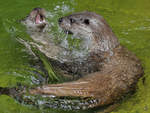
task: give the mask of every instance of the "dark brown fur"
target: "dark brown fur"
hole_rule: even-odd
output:
[[[117,39],[113,33],[110,28],[102,17],[94,13],[88,12],[82,12],[80,13],[76,13],[63,18],[59,21],[60,27],[62,27],[62,29],[67,30],[78,35],[77,33],[81,31],[80,35],[86,35],[84,34],[86,33],[82,32],[82,28],[87,31],[89,30],[92,32],[87,32],[90,37],[91,35],[92,41],[91,39],[93,45],[89,46],[90,50],[88,55],[89,55],[83,66],[80,66],[76,69],[81,69],[81,73],[87,75],[82,78],[76,81],[69,82],[58,84],[50,84],[41,86],[31,90],[30,91],[31,94],[43,94],[59,96],[63,96],[84,97],[90,97],[97,100],[95,103],[90,104],[88,108],[110,104],[114,102],[119,99],[127,93],[133,90],[138,80],[143,74],[143,70],[141,64],[141,63],[134,54],[130,52],[125,48],[120,45],[117,40]],[[85,26],[83,22],[81,25],[81,20],[86,18],[87,18],[89,19],[91,23],[89,25]],[[90,67],[91,64],[93,68],[94,67],[92,72],[88,72],[84,73],[84,67]],[[70,18],[71,18],[75,19],[75,23],[70,23]],[[92,19],[96,19],[96,24],[93,24],[91,21]],[[77,28],[81,27],[80,31],[76,31],[75,27]],[[81,36],[85,38],[87,37],[85,36]],[[69,24],[69,26],[66,25]]]

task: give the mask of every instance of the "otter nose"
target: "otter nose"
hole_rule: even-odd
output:
[[[60,24],[63,20],[63,18],[59,18],[58,21]]]

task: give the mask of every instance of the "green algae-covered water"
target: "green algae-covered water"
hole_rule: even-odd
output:
[[[31,85],[38,84],[38,81],[34,82],[34,79],[32,71],[38,68],[31,65],[38,65],[32,56],[31,57],[22,45],[15,39],[21,37],[29,38],[25,31],[24,26],[20,25],[19,20],[25,17],[33,8],[38,7],[42,7],[46,9],[46,10],[55,14],[55,18],[53,20],[54,24],[57,24],[57,19],[62,16],[75,12],[86,10],[95,12],[102,15],[107,21],[119,39],[122,45],[126,47],[131,51],[136,54],[139,59],[141,59],[145,72],[145,80],[143,84],[142,78],[138,83],[136,93],[129,97],[124,99],[121,104],[113,113],[150,113],[150,49],[150,12],[149,14],[150,6],[150,1],[148,0],[95,0],[85,0],[87,1],[79,0],[18,0],[0,0],[1,7],[0,8],[0,87],[9,87],[16,86],[16,84],[21,83],[27,85]],[[0,113],[77,113],[94,113],[94,110],[82,111],[65,111],[54,109],[46,109],[38,108],[31,106],[23,105],[19,103],[12,98],[5,95],[0,95]]]

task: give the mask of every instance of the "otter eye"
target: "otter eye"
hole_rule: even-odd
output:
[[[90,24],[89,19],[85,19],[84,22],[87,26],[88,25]]]
[[[75,20],[71,18],[70,17],[70,22],[73,23],[75,23]]]

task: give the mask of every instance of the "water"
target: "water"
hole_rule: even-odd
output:
[[[52,19],[54,25],[58,24],[57,23],[57,19],[62,16],[75,12],[86,10],[95,12],[102,15],[107,21],[119,39],[120,43],[137,55],[139,59],[141,59],[145,72],[145,80],[144,85],[141,79],[139,82],[138,87],[136,93],[132,96],[123,100],[120,105],[113,113],[150,113],[150,76],[149,78],[150,72],[149,70],[150,66],[150,54],[149,50],[150,46],[150,16],[149,12],[150,8],[150,0],[128,0],[124,1],[120,0],[108,0],[110,1],[102,0],[88,0],[84,1],[78,0],[41,0],[43,1],[35,0],[11,0],[7,1],[1,0],[0,3],[1,4],[0,11],[0,64],[1,62],[0,69],[0,86],[6,87],[7,86],[16,86],[17,83],[21,83],[26,84],[33,85],[38,82],[33,82],[34,77],[32,72],[33,68],[30,63],[36,63],[31,56],[27,54],[23,45],[19,44],[15,39],[17,37],[30,38],[25,32],[25,28],[17,21],[26,16],[33,8],[38,7],[42,7],[51,12],[55,13],[55,18]],[[38,109],[32,106],[28,106],[22,105],[18,103],[13,99],[7,96],[3,95],[0,98],[0,113],[61,113],[73,113],[76,111],[66,111],[50,109],[42,110],[44,109]],[[89,111],[77,111],[80,113],[91,113],[95,111],[93,110]]]

